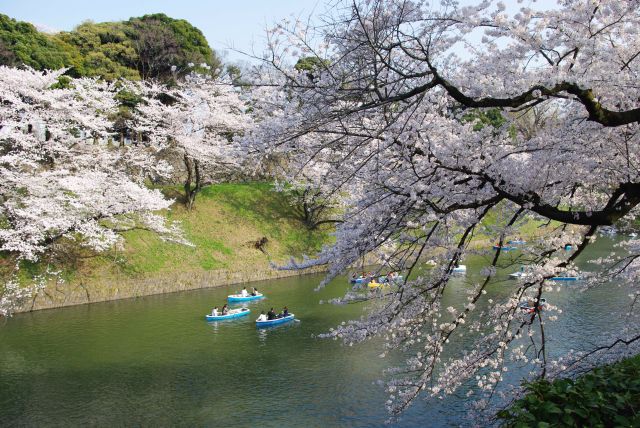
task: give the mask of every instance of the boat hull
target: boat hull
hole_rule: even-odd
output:
[[[250,310],[246,308],[236,311],[231,311],[226,315],[220,315],[216,316],[210,315],[205,315],[205,319],[208,321],[220,321],[238,318],[243,317],[249,315]]]
[[[516,250],[518,249],[517,247],[509,246],[505,246],[499,247],[501,246],[494,245],[492,248],[494,249],[492,250],[510,251]]]
[[[244,297],[240,295],[229,295],[227,299],[229,303],[230,302],[239,302],[255,300],[261,299],[265,297],[264,295],[260,294],[259,294],[255,296],[248,296]]]
[[[256,326],[257,328],[274,326],[277,325],[286,323],[294,320],[295,316],[294,314],[290,314],[286,317],[273,319],[274,320],[258,321],[256,319]]]
[[[467,269],[466,270],[466,265],[460,265],[456,267],[455,266],[452,270],[452,273],[457,274],[461,274],[466,273]]]

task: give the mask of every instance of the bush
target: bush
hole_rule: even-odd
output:
[[[558,379],[552,382],[540,381],[526,384],[527,395],[516,401],[509,409],[498,412],[498,418],[505,420],[503,426],[511,427],[548,426],[575,427],[589,426],[593,427],[640,426],[640,389],[640,355],[613,365],[601,367],[575,380],[567,379]]]

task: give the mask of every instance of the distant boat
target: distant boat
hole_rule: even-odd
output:
[[[515,279],[519,279],[528,277],[530,274],[526,272],[521,271],[517,271],[519,272],[516,272],[509,274],[509,277]]]
[[[367,286],[372,289],[383,288],[388,286],[388,284],[374,281],[372,281],[368,283]]]
[[[613,226],[605,226],[600,228],[600,233],[603,234],[612,236],[617,234],[617,229]]]
[[[218,321],[232,319],[241,317],[249,315],[250,311],[248,308],[241,308],[239,309],[233,309],[229,311],[226,315],[219,315],[215,316],[210,314],[205,315],[206,321]]]
[[[466,273],[467,267],[466,269],[466,265],[457,265],[459,266],[455,266],[452,270],[452,273],[458,273],[463,274],[461,273]]]
[[[514,246],[502,246],[494,245],[493,248],[495,250],[508,251],[517,250],[518,248]]]
[[[397,275],[393,276],[390,278],[387,277],[387,275],[384,275],[377,278],[380,283],[385,283],[393,282],[395,283],[400,282],[403,280],[403,276],[401,275]]]
[[[564,250],[569,251],[571,251],[573,248],[574,247],[570,244],[566,244],[564,247]]]
[[[258,328],[271,326],[285,323],[294,320],[295,317],[294,314],[289,314],[288,316],[280,318],[276,318],[271,320],[267,320],[261,321],[256,320],[256,327]]]
[[[517,306],[521,309],[527,312],[528,313],[534,313],[536,309],[536,307],[535,303],[531,302],[522,302]],[[546,300],[543,298],[537,306],[538,310],[543,310],[546,306]],[[533,303],[533,306],[530,304]]]
[[[263,294],[259,293],[255,294],[257,295],[252,295],[244,296],[240,294],[229,295],[227,299],[230,302],[235,302],[248,301],[260,299],[265,297]]]
[[[632,232],[627,236],[634,238],[638,237],[638,234],[636,232]]]
[[[508,244],[513,245],[525,245],[527,242],[523,240],[510,240],[506,243]]]
[[[428,266],[434,267],[438,264],[432,259],[429,260],[424,263]]]
[[[550,278],[550,280],[555,281],[576,281],[580,279],[580,277],[574,276],[557,276]]]

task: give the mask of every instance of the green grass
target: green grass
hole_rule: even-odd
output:
[[[191,247],[163,241],[156,234],[143,230],[135,230],[124,233],[124,249],[87,261],[81,269],[91,276],[104,278],[114,274],[141,277],[177,271],[185,272],[208,271],[219,269],[241,270],[256,267],[268,268],[269,259],[265,254],[254,248],[253,243],[263,237],[267,238],[266,250],[272,261],[286,261],[290,256],[299,257],[304,254],[315,254],[325,244],[331,241],[330,228],[309,231],[300,220],[295,218],[288,199],[284,194],[274,191],[272,184],[264,182],[250,183],[221,184],[204,187],[196,200],[195,207],[190,213],[180,202],[180,187],[166,187],[162,189],[165,194],[177,200],[170,210],[162,213],[168,220],[180,222],[187,238],[195,246]]]

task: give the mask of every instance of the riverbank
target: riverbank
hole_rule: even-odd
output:
[[[23,264],[22,271],[26,273],[22,280],[26,284],[47,267],[60,271],[59,278],[49,283],[17,311],[22,312],[122,299],[280,278],[324,271],[323,267],[301,271],[283,271],[273,268],[272,263],[284,264],[292,257],[315,254],[324,245],[332,242],[330,227],[309,230],[295,214],[295,208],[286,194],[275,191],[271,183],[256,182],[252,183],[229,183],[207,186],[200,192],[193,211],[187,211],[179,201],[180,195],[177,188],[163,188],[165,194],[177,200],[171,209],[163,213],[169,221],[178,221],[193,247],[163,241],[154,233],[144,230],[134,230],[123,233],[123,243],[109,252],[98,254],[88,253],[73,242],[62,242],[63,250],[58,258],[37,264]]]
[[[22,278],[25,284],[41,273],[47,266],[62,273],[16,311],[23,312],[205,288],[224,286],[322,272],[324,267],[302,271],[283,271],[274,269],[272,263],[284,265],[290,258],[316,254],[322,246],[333,242],[330,226],[309,230],[295,214],[295,207],[287,195],[274,190],[272,183],[255,182],[251,183],[227,183],[204,187],[199,195],[194,210],[188,212],[180,202],[180,194],[177,188],[164,188],[164,193],[178,201],[163,214],[171,221],[178,221],[193,247],[163,241],[154,233],[144,230],[133,230],[123,233],[123,244],[107,252],[99,254],[87,253],[74,242],[62,242],[63,250],[58,258],[44,263],[20,266],[29,275]],[[494,214],[486,220],[487,230],[480,230],[469,247],[473,249],[491,248],[491,226],[505,221],[498,215]],[[519,226],[519,230],[526,239],[542,232],[537,222],[531,220]],[[375,264],[374,257],[370,257],[365,264]]]

